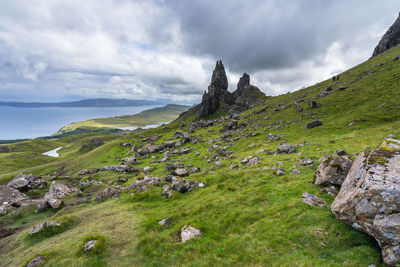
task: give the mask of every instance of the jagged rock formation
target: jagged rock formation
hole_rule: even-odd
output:
[[[400,262],[400,186],[399,182],[400,176],[400,140],[386,139],[383,144],[368,155],[361,153],[355,161],[342,185],[341,189],[331,207],[332,211],[338,219],[358,230],[362,231],[374,237],[378,242],[382,250],[384,263],[390,266],[397,266]]]
[[[221,105],[226,105],[230,106],[235,104],[239,107],[248,109],[262,102],[264,95],[258,88],[250,84],[250,76],[245,72],[238,82],[236,91],[231,94],[228,90],[228,82],[222,61],[217,61],[208,90],[203,95],[202,101],[199,108],[199,113],[200,117],[204,117],[208,115],[216,112]]]
[[[199,112],[201,117],[207,116],[209,114],[213,114],[220,106],[221,102],[229,104],[233,104],[234,100],[232,94],[228,90],[228,82],[225,71],[222,61],[217,61],[216,66],[213,72],[211,82],[208,88],[208,92],[205,92],[203,95],[202,101]]]
[[[373,57],[391,48],[400,44],[400,14],[399,12],[399,16],[392,26],[389,28],[375,48],[372,57]]]

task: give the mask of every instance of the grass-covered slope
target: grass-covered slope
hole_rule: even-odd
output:
[[[169,122],[177,118],[179,114],[187,110],[190,106],[171,104],[165,105],[167,106],[146,110],[134,115],[128,115],[104,118],[100,118],[84,121],[72,123],[61,128],[55,135],[63,134],[80,129],[82,130],[105,129],[120,127],[142,127],[148,125],[152,125],[164,122]]]
[[[302,192],[314,193],[332,204],[333,197],[319,193],[320,188],[312,183],[318,163],[313,167],[298,167],[302,174],[293,174],[289,171],[302,159],[308,157],[317,162],[322,157],[342,149],[350,153],[356,153],[376,147],[384,137],[392,133],[400,135],[400,61],[390,60],[400,54],[400,47],[396,47],[342,74],[337,85],[328,80],[290,94],[269,98],[266,104],[242,113],[240,123],[248,123],[244,129],[234,134],[239,140],[232,142],[219,140],[224,123],[217,123],[210,127],[198,129],[192,134],[205,141],[196,144],[188,143],[182,146],[194,148],[189,154],[171,157],[171,161],[179,162],[201,168],[201,172],[192,174],[187,179],[205,181],[206,186],[184,194],[175,192],[169,199],[161,195],[162,187],[152,187],[145,193],[135,193],[128,189],[118,198],[99,203],[94,200],[78,205],[75,196],[65,199],[65,206],[59,211],[34,212],[34,208],[24,208],[18,218],[0,217],[3,227],[17,231],[13,235],[0,239],[0,263],[5,266],[19,266],[37,254],[47,256],[47,266],[294,266],[367,266],[371,264],[381,265],[379,248],[372,238],[351,228],[336,219],[327,206],[320,209],[300,203]],[[180,130],[182,120],[186,119],[183,131],[187,131],[191,116],[184,116],[179,120],[164,126],[125,136],[110,134],[99,135],[106,143],[86,153],[78,153],[79,147],[97,135],[87,133],[62,138],[55,141],[35,140],[14,144],[24,146],[24,152],[1,155],[0,165],[16,163],[0,170],[0,180],[5,183],[19,172],[32,173],[72,185],[85,180],[88,176],[77,176],[78,170],[119,164],[115,157],[125,157],[130,148],[119,146],[120,142],[147,143],[142,140],[154,132],[163,136],[154,143],[160,144],[174,138],[174,132]],[[26,237],[31,226],[62,216],[74,218],[73,222],[60,233],[33,241]],[[124,174],[107,171],[92,175],[94,179],[103,181],[105,185],[93,185],[83,191],[85,197],[111,184],[116,185],[120,177],[128,178],[125,186],[144,176],[144,172]],[[101,235],[104,239],[104,250],[98,254],[84,254],[76,252],[88,235]],[[281,140],[297,146],[297,152],[289,155],[269,154],[259,150],[274,152],[281,141],[267,142],[267,133],[286,135]],[[63,145],[59,159],[13,160]],[[202,236],[182,244],[178,242],[181,227],[188,224],[202,230]],[[211,144],[234,152],[232,159],[222,160],[222,167],[214,167],[215,152],[209,151]],[[166,176],[165,163],[150,163],[154,158],[141,157],[142,163],[135,167],[152,166],[151,176]],[[262,157],[259,164],[249,167],[241,165],[239,161],[248,156]],[[305,131],[303,125],[318,118],[324,122],[322,126]],[[158,221],[172,215],[171,223],[165,227],[158,225]],[[330,85],[333,92],[322,98],[316,97]],[[308,100],[314,100],[322,106],[312,109],[308,108]],[[281,176],[276,175],[275,168],[283,168],[286,172]],[[230,164],[239,164],[240,170],[230,170]],[[303,111],[297,113],[295,105],[302,106]],[[259,133],[253,137],[245,137],[250,133]],[[339,91],[341,85],[347,85],[346,89]],[[157,161],[162,153],[155,153]]]

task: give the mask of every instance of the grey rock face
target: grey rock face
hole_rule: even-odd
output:
[[[391,48],[400,44],[400,13],[399,16],[392,26],[389,28],[375,48],[372,57],[373,57]]]
[[[335,156],[330,156],[322,158],[320,164],[316,172],[315,184],[320,185],[341,185],[345,179],[353,163],[353,161],[347,158],[334,155]]]
[[[228,83],[224,67],[221,61],[217,61],[208,90],[208,92],[203,93],[202,101],[199,108],[199,113],[200,117],[204,117],[217,111],[221,104],[224,105],[231,105],[235,104],[239,107],[244,108],[249,108],[262,103],[264,95],[258,88],[250,84],[250,76],[245,72],[238,82],[236,91],[233,93],[228,92]]]
[[[302,194],[302,198],[301,202],[302,202],[309,205],[320,208],[326,205],[326,201],[314,195],[310,194],[306,192]]]
[[[357,157],[346,178],[342,185],[341,189],[331,207],[332,211],[337,218],[356,229],[364,232],[374,237],[382,248],[382,252],[384,263],[390,266],[394,266],[400,264],[400,182],[400,140],[386,139],[382,146],[376,149],[369,154],[362,153]]]

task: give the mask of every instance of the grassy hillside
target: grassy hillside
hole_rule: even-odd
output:
[[[105,129],[120,127],[144,127],[142,126],[157,124],[163,122],[169,122],[177,118],[179,114],[187,110],[190,106],[171,104],[165,105],[167,106],[146,110],[134,115],[130,115],[120,116],[105,118],[98,118],[80,122],[76,122],[65,126],[58,131],[56,135],[78,130],[78,129],[82,130]]]
[[[198,129],[191,134],[205,141],[196,144],[188,143],[182,146],[194,148],[189,154],[171,157],[171,161],[179,162],[201,168],[201,172],[189,175],[190,180],[205,181],[206,186],[184,194],[176,192],[169,198],[161,195],[162,187],[150,187],[148,192],[136,193],[131,189],[123,192],[119,198],[99,203],[92,197],[89,202],[78,204],[75,196],[66,199],[64,208],[56,211],[35,212],[33,208],[25,208],[19,217],[11,218],[6,215],[0,218],[4,228],[16,230],[13,235],[0,239],[0,266],[19,266],[37,254],[46,255],[48,266],[300,266],[367,266],[371,264],[381,265],[380,250],[373,239],[337,220],[327,206],[320,209],[300,203],[302,192],[314,193],[332,204],[334,197],[319,193],[320,187],[312,184],[318,163],[311,167],[298,167],[301,174],[290,173],[299,160],[309,157],[316,162],[322,157],[342,149],[350,153],[357,153],[374,148],[389,134],[400,134],[400,61],[390,60],[400,54],[399,46],[341,74],[338,83],[327,80],[305,89],[268,99],[264,105],[242,113],[240,123],[247,123],[246,127],[232,136],[241,138],[233,142],[219,140],[224,123],[217,123],[210,127]],[[8,163],[7,168],[0,168],[0,181],[7,182],[19,172],[32,173],[73,185],[88,178],[77,174],[78,170],[119,164],[115,157],[125,157],[130,148],[119,146],[120,142],[131,142],[138,145],[146,144],[143,139],[153,133],[162,135],[155,143],[160,144],[174,138],[174,132],[181,129],[180,124],[184,119],[186,132],[192,116],[185,116],[168,125],[124,136],[104,133],[99,135],[106,143],[86,153],[77,152],[81,146],[98,135],[87,133],[66,137],[52,141],[34,140],[11,145],[24,147],[24,152],[1,155],[0,164]],[[70,216],[72,222],[61,233],[32,240],[26,234],[33,225],[62,216]],[[127,174],[106,171],[92,175],[94,179],[103,181],[105,185],[94,185],[84,190],[83,198],[110,185],[116,186],[120,177],[127,178],[126,186],[146,175],[142,172]],[[105,250],[96,255],[76,253],[86,235],[102,235],[105,239]],[[166,163],[150,163],[154,158],[141,157],[141,164],[134,166],[140,169],[151,165],[151,176],[164,177],[167,173],[164,168]],[[188,224],[202,230],[202,237],[179,243],[179,233],[182,226]],[[208,148],[213,144],[233,152],[233,157],[222,161],[222,167],[215,167],[214,160],[217,155]],[[23,157],[27,157],[63,145],[60,158],[40,158],[23,161]],[[274,152],[282,140],[297,146],[297,153],[285,155],[268,154],[264,151]],[[241,159],[250,156],[262,157],[258,165],[248,167],[240,164]],[[317,118],[323,121],[322,127],[305,130],[303,126]],[[280,141],[266,142],[267,133],[284,135]],[[172,215],[172,222],[166,227],[158,225],[158,221]],[[322,98],[317,96],[330,85],[333,92]],[[311,110],[308,105],[309,100],[314,100],[322,106]],[[276,168],[285,169],[285,175],[276,175]],[[238,164],[240,169],[229,169],[230,164]],[[304,109],[298,113],[295,101]],[[162,153],[155,153],[156,160],[162,157]],[[257,136],[247,137],[249,133],[257,133]],[[348,86],[340,91],[339,86]]]

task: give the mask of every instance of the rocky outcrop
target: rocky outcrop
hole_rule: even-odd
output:
[[[386,139],[382,145],[369,154],[362,153],[357,157],[346,178],[342,185],[341,189],[331,207],[332,211],[337,218],[356,229],[366,233],[374,237],[378,242],[382,250],[384,263],[390,266],[394,266],[400,263],[400,169],[400,140]]]
[[[384,52],[389,49],[400,44],[400,13],[399,16],[392,26],[389,28],[375,48],[372,57]]]
[[[211,82],[208,88],[208,92],[204,92],[200,109],[199,114],[202,118],[208,115],[208,114],[212,114],[216,112],[220,106],[221,103],[232,104],[234,103],[233,95],[228,91],[228,82],[224,66],[222,61],[217,61],[212,77]]]
[[[0,185],[0,214],[5,214],[7,210],[10,206],[20,206],[22,202],[29,200],[30,198],[26,195],[11,187]]]
[[[230,106],[236,104],[237,107],[248,109],[262,103],[265,95],[256,87],[250,84],[250,76],[245,72],[238,82],[236,91],[231,94],[228,90],[228,82],[222,61],[217,61],[208,90],[208,92],[203,93],[202,101],[199,107],[199,113],[200,117],[204,117],[217,111],[221,105],[226,105]]]

